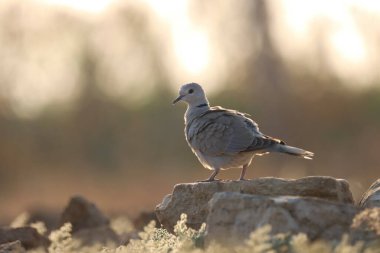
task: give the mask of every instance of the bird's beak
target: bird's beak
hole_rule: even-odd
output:
[[[175,104],[182,99],[185,95],[179,95],[173,102],[173,106]]]

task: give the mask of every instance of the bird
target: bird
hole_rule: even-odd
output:
[[[200,84],[194,83],[188,83],[181,86],[179,90],[179,96],[173,101],[173,105],[180,101],[187,103],[187,109],[184,116],[185,128],[185,137],[188,144],[193,152],[204,167],[213,171],[211,175],[205,180],[200,180],[200,182],[209,182],[219,180],[215,178],[220,171],[232,168],[241,168],[241,173],[238,180],[245,180],[246,170],[251,163],[254,156],[261,156],[273,152],[283,153],[308,159],[313,159],[314,153],[303,149],[287,145],[284,141],[271,137],[260,132],[258,124],[249,117],[250,115],[236,110],[228,109],[218,106],[211,107],[207,98],[204,90]]]

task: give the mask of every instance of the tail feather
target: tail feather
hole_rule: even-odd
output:
[[[314,153],[309,151],[304,150],[299,148],[286,145],[280,144],[277,145],[275,150],[279,152],[288,154],[305,158],[306,159],[313,159]]]

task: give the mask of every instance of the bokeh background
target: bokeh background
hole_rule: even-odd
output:
[[[71,195],[80,194],[91,200],[108,213],[126,213],[133,215],[143,210],[152,210],[172,188],[174,184],[208,178],[210,171],[204,170],[186,144],[183,133],[183,115],[186,105],[171,106],[180,85],[190,82],[200,82],[208,92],[211,103],[247,112],[258,122],[263,132],[316,153],[315,159],[311,161],[275,154],[255,159],[248,172],[248,178],[269,176],[295,178],[312,175],[325,175],[348,179],[357,199],[379,175],[380,153],[380,2],[368,0],[327,1],[277,0],[215,0],[211,1],[193,0],[123,0],[1,0],[0,8],[0,222],[4,222],[27,210],[42,210],[53,213],[62,210]],[[235,179],[240,175],[240,169],[221,172],[221,178]]]

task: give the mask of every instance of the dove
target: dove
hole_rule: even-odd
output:
[[[232,168],[242,168],[239,180],[243,180],[247,169],[251,163],[254,156],[261,156],[273,152],[283,153],[309,159],[313,159],[314,153],[300,148],[290,146],[281,140],[261,133],[257,123],[250,119],[248,114],[218,106],[210,107],[208,100],[202,86],[196,83],[188,83],[180,87],[179,92],[179,96],[173,101],[173,105],[180,101],[187,103],[187,109],[184,116],[185,126],[185,135],[187,143],[200,162],[204,167],[213,171],[209,178],[201,182],[208,182],[216,180],[215,178],[220,171]]]

